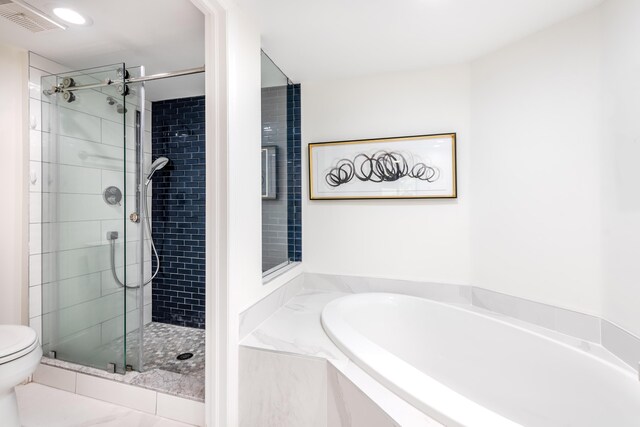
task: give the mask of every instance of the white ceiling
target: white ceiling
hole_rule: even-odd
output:
[[[93,25],[86,27],[70,26],[66,31],[56,30],[38,33],[32,33],[0,17],[0,42],[25,48],[74,69],[80,69],[123,62],[128,66],[145,65],[147,75],[151,74],[195,67],[204,65],[204,15],[188,0],[63,0],[52,2],[48,0],[26,0],[31,4],[50,14],[53,6],[63,5],[70,7],[93,20]],[[147,84],[147,97],[151,100],[167,99],[204,94],[204,75],[174,78]]]
[[[281,69],[295,82],[346,77],[393,71],[421,69],[437,65],[469,61],[509,43],[599,4],[602,0],[271,0],[236,0],[244,9],[255,17],[261,28],[263,48]],[[204,17],[189,0],[53,0],[28,0],[31,4],[49,13],[54,5],[66,5],[93,19],[93,25],[33,34],[0,17],[0,42],[23,47],[75,69],[79,69],[121,62],[131,66],[145,65],[148,74],[201,66],[204,62]],[[148,85],[148,99],[155,100],[204,94],[204,77],[199,75],[165,80]]]
[[[252,14],[260,25],[264,50],[289,77],[296,82],[353,76],[400,70],[421,69],[436,65],[468,61],[595,6],[603,0],[316,0],[237,0],[246,11]]]

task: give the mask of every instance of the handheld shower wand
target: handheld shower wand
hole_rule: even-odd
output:
[[[148,174],[145,183],[145,187],[148,186],[152,179],[152,178],[156,171],[161,169],[165,167],[169,161],[170,160],[166,157],[159,157],[151,164],[149,173]]]
[[[147,203],[143,203],[146,227],[145,228],[149,237],[152,250],[156,260],[156,268],[151,278],[144,282],[141,286],[145,286],[151,282],[158,274],[160,267],[160,259],[154,243],[150,223]],[[141,190],[141,197],[146,197],[147,189],[155,172],[163,168],[168,164],[169,160],[167,157],[158,157],[151,165],[143,187]],[[111,248],[111,264],[112,274],[117,283],[122,287],[126,287],[118,278],[115,267],[115,241],[118,237],[118,232],[109,232],[107,237],[110,242]],[[127,288],[139,288],[141,285],[126,285]]]

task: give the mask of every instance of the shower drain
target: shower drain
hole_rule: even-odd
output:
[[[177,356],[177,360],[185,360],[189,359],[193,357],[193,353],[187,352],[185,353],[180,354]]]

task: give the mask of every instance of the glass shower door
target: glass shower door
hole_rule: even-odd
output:
[[[143,285],[150,280],[152,267],[149,237],[145,232],[147,220],[142,199],[143,184],[151,162],[151,137],[150,124],[147,118],[151,108],[151,103],[145,100],[144,83],[129,84],[125,105],[127,112],[126,140],[125,144],[128,160],[125,165],[127,192],[130,202],[127,207],[129,213],[125,219],[127,226],[126,238],[128,251],[135,250],[135,254],[130,254],[133,261],[127,265],[127,281],[126,332],[125,349],[127,366],[136,371],[143,371],[143,347],[144,325],[151,322],[151,314],[152,288],[151,284]],[[126,69],[130,78],[138,78],[144,76],[144,68],[139,66]],[[146,201],[147,205],[151,205],[151,195],[149,187]],[[143,283],[142,287],[137,285]]]
[[[137,233],[136,224],[129,221],[130,206],[135,206],[135,186],[136,152],[129,139],[135,138],[135,108],[130,107],[120,85],[99,86],[108,79],[114,81],[122,80],[125,68],[123,63],[108,66],[42,77],[42,87],[45,93],[42,97],[42,249],[42,345],[46,356],[97,368],[123,372],[127,369],[126,343],[128,327],[127,313],[136,308],[141,292],[123,286],[136,278],[138,258],[137,241],[128,235]],[[87,85],[95,85],[91,88],[80,88]]]

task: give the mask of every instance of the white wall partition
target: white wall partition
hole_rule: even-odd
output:
[[[233,0],[192,0],[202,10],[206,19],[206,55],[207,173],[206,190],[207,230],[206,341],[207,349],[205,409],[207,425],[223,427],[238,425],[238,346],[239,313],[290,280],[292,275],[301,273],[301,265],[263,286],[261,264],[260,129],[260,32],[255,22]]]
[[[220,427],[224,425],[234,426],[238,425],[238,318],[242,301],[250,295],[252,289],[261,285],[261,220],[260,169],[260,34],[254,22],[233,4],[229,6],[227,18],[229,51],[228,73],[228,150],[227,154],[228,178],[226,191],[228,221],[227,226],[228,240],[228,280],[226,289],[220,289],[227,297],[224,309],[228,316],[228,323],[220,325],[226,327],[226,353],[218,352],[216,362],[225,368],[223,376],[225,389],[223,398],[227,405],[223,414],[215,414]]]

